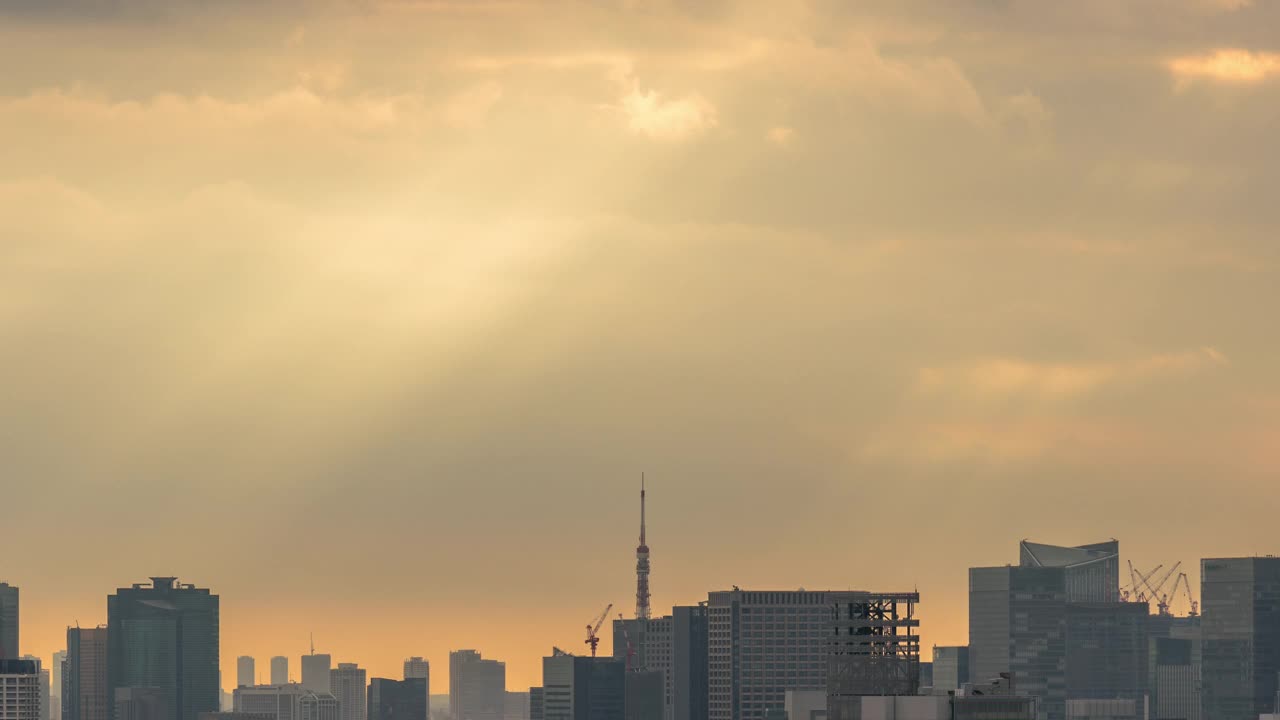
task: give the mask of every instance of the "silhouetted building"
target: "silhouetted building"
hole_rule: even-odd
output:
[[[1063,569],[1067,600],[1073,602],[1117,602],[1121,600],[1119,589],[1119,542],[1115,541],[1071,547],[1033,543],[1025,540],[1020,543],[1020,565],[1024,567],[1057,567]]]
[[[65,649],[53,653],[53,662],[51,668],[51,689],[50,720],[62,720],[63,673],[67,656]]]
[[[420,678],[428,681],[428,694],[429,696],[430,662],[421,657],[414,656],[404,661],[403,676],[404,679]]]
[[[340,710],[339,701],[330,693],[317,693],[308,691],[299,701],[300,720],[340,720]]]
[[[62,689],[63,720],[108,720],[111,714],[114,695],[109,695],[107,666],[108,654],[108,631],[106,627],[92,628],[67,628],[67,658],[62,675],[63,684]]]
[[[367,700],[367,720],[427,720],[429,700],[425,678],[413,678],[402,680],[375,678],[370,681]]]
[[[276,685],[290,684],[288,666],[288,658],[284,656],[276,656],[271,658],[270,665],[271,684]]]
[[[50,710],[50,677],[48,669],[45,668],[40,658],[32,655],[24,655],[19,659],[31,661],[36,664],[40,692],[39,703],[39,712],[41,718],[48,718]]]
[[[1137,602],[1069,602],[1066,613],[1066,672],[1067,718],[1100,719],[1104,715],[1111,720],[1147,720],[1145,703],[1148,674],[1148,604]]]
[[[544,688],[537,686],[529,689],[529,716],[530,720],[545,720],[544,701]]]
[[[233,707],[235,712],[240,712],[270,715],[275,720],[299,720],[301,713],[300,702],[309,692],[301,684],[279,684],[240,686],[233,691]]]
[[[614,621],[613,644],[614,659],[624,660],[632,670],[660,670],[664,677],[664,711],[666,720],[705,720],[707,712],[708,615],[706,605],[674,607],[671,616],[648,619],[620,619]]]
[[[331,671],[330,679],[331,693],[338,701],[340,720],[366,720],[367,703],[366,671],[353,663],[339,663],[336,669]]]
[[[18,587],[0,581],[0,660],[9,659],[15,659],[19,658],[20,600],[20,592]]]
[[[665,700],[665,675],[662,671],[652,670],[640,670],[624,673],[624,720],[663,720],[667,711]]]
[[[41,720],[40,707],[39,667],[35,661],[18,659],[0,659],[0,717],[4,720]]]
[[[919,664],[919,687],[918,692],[921,694],[932,694],[933,684],[933,662],[920,661]]]
[[[1156,720],[1197,720],[1199,716],[1198,698],[1192,664],[1192,641],[1166,637],[1151,638],[1151,644],[1154,649],[1152,659],[1154,666],[1153,680],[1150,684],[1150,717]]]
[[[151,586],[139,583],[108,596],[108,685],[112,698],[117,688],[144,687],[159,688],[176,720],[196,720],[199,713],[220,710],[219,661],[219,598],[208,590],[177,582],[173,577],[153,577]]]
[[[1273,711],[1277,692],[1277,679],[1280,672],[1280,558],[1269,557],[1202,559],[1202,717],[1206,720],[1255,720],[1259,715]]]
[[[244,687],[256,685],[256,667],[255,659],[250,656],[241,656],[237,658],[237,687]]]
[[[164,692],[158,688],[152,688],[131,687],[129,688],[117,688],[114,693],[114,712],[117,720],[169,720],[173,717]]]
[[[711,720],[763,720],[767,709],[784,710],[786,690],[825,690],[827,677],[825,641],[830,630],[831,612],[827,591],[750,591],[735,589],[710,593],[708,603],[708,715]]]
[[[228,711],[199,713],[198,720],[274,720],[274,716],[263,713],[255,713]]]
[[[316,654],[312,653],[301,657],[301,684],[309,691],[319,694],[330,693],[331,689],[331,656],[327,654]]]
[[[530,697],[528,692],[515,692],[509,691],[505,693],[504,716],[504,720],[528,720],[529,716],[529,709]]]
[[[954,691],[970,681],[969,664],[969,646],[933,646],[933,668],[932,687],[935,693],[944,694],[949,691]]]
[[[450,706],[453,720],[502,720],[505,709],[505,664],[499,661],[484,659],[476,650],[458,650],[450,653]]]
[[[829,629],[826,643],[827,691],[827,715],[833,720],[860,720],[863,705],[862,698],[869,696],[901,696],[916,695],[919,689],[919,623],[913,610],[919,601],[919,593],[829,592],[827,596],[830,609]]]
[[[543,720],[624,720],[626,704],[625,663],[611,658],[580,657],[557,651],[551,656],[543,658]],[[650,686],[656,690],[659,686],[655,677]]]

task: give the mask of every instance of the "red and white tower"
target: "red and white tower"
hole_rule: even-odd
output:
[[[645,489],[644,476],[642,472],[641,505],[641,517],[639,543],[636,552],[637,561],[636,568],[636,580],[637,584],[636,601],[636,618],[646,620],[650,618],[650,596],[648,576],[650,571],[649,550],[646,542],[645,519]]]

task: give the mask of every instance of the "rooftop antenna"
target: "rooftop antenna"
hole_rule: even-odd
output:
[[[315,646],[314,645],[314,634],[312,631],[310,634],[310,655],[314,655]]]

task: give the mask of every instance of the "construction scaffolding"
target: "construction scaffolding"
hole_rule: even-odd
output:
[[[828,712],[828,720],[861,720],[861,698],[865,696],[916,695],[919,686],[920,660],[919,621],[915,617],[915,607],[919,600],[919,593],[836,592],[829,594],[832,622],[826,647]]]

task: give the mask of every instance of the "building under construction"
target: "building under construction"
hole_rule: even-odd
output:
[[[919,601],[919,593],[828,592],[831,622],[826,645],[828,719],[833,720],[861,720],[862,698],[866,696],[916,695],[919,685],[920,663],[919,621],[915,616],[915,608]]]

